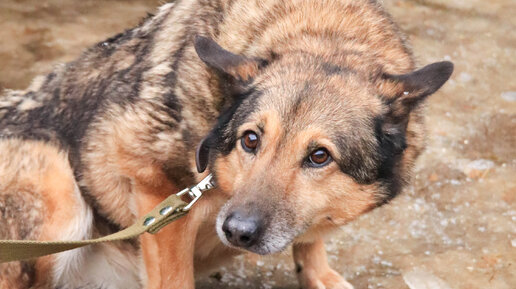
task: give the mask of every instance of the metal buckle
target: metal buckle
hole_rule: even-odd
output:
[[[215,185],[212,180],[213,178],[212,174],[210,174],[202,180],[196,185],[192,187],[188,188],[185,189],[176,194],[178,196],[182,196],[186,194],[192,199],[190,203],[182,209],[184,210],[182,211],[189,211],[193,205],[194,204],[202,197],[202,193],[215,187]]]

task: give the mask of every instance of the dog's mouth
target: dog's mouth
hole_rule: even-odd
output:
[[[262,255],[273,254],[283,251],[294,239],[298,233],[293,226],[289,225],[287,219],[277,215],[264,214],[255,209],[232,209],[227,205],[222,208],[217,217],[216,228],[217,233],[222,242],[228,246]]]

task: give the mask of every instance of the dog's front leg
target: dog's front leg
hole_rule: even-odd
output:
[[[194,274],[193,257],[195,238],[199,223],[192,211],[182,218],[173,222],[162,229],[158,233],[153,235],[148,233],[141,236],[142,251],[146,273],[146,289],[194,289]],[[175,192],[174,188],[163,187],[159,188],[138,184],[136,188],[138,212],[141,217],[150,211],[164,199],[163,195],[157,194],[157,192]]]
[[[301,286],[305,289],[353,289],[353,286],[349,283],[338,273],[329,267],[327,260],[327,255],[325,249],[323,239],[319,239],[313,243],[306,243],[294,244],[293,249],[294,260],[296,265],[296,272]]]

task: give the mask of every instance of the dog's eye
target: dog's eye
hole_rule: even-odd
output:
[[[322,167],[326,165],[330,162],[331,162],[331,157],[329,153],[326,149],[322,148],[318,148],[309,155],[308,160],[308,164],[313,167]]]
[[[255,151],[258,145],[259,139],[258,135],[255,132],[251,131],[246,131],[241,139],[241,144],[243,148],[246,152],[251,152]]]

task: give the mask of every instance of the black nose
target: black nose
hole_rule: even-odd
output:
[[[222,228],[225,234],[228,241],[234,245],[240,247],[244,248],[248,248],[255,244],[259,238],[261,233],[261,225],[260,218],[255,215],[250,215],[246,213],[235,211],[228,216],[224,222]]]

